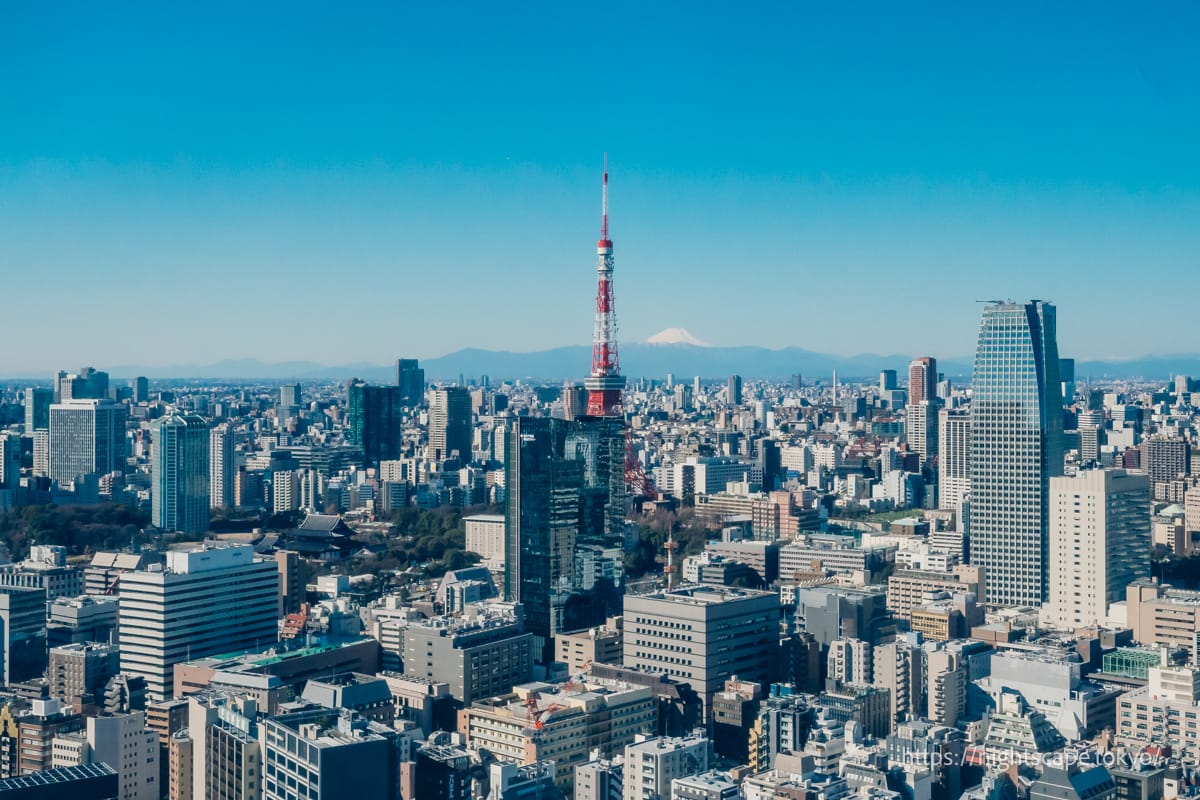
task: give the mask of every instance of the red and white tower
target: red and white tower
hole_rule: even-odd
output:
[[[598,281],[593,342],[592,369],[590,376],[584,381],[588,392],[586,415],[596,417],[614,417],[622,415],[622,393],[626,382],[619,369],[613,286],[613,244],[608,235],[608,187],[607,156],[604,163],[602,198],[602,222],[601,237],[597,246],[598,260],[597,265]]]

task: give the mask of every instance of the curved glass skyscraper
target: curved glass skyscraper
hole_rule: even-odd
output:
[[[1046,598],[1049,478],[1063,474],[1062,404],[1054,306],[1040,301],[989,304],[983,312],[974,367],[971,410],[970,561],[985,568],[985,603],[994,606],[1040,606]]]

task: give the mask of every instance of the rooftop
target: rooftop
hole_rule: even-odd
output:
[[[65,783],[92,778],[101,778],[109,776],[116,776],[117,772],[106,764],[101,763],[59,768],[11,778],[0,780],[0,793],[22,789]]]
[[[464,522],[473,521],[495,523],[501,523],[505,522],[505,516],[502,514],[478,514],[465,517],[462,518]]]
[[[703,606],[757,599],[776,595],[772,592],[704,585],[691,585],[677,588],[668,592],[663,591],[641,596],[648,599],[659,600],[694,606]]]
[[[370,637],[363,636],[346,639],[326,640],[320,644],[293,650],[279,650],[277,645],[258,650],[249,650],[206,657],[185,662],[185,666],[205,666],[216,669],[227,670],[238,668],[249,669],[277,664],[286,661],[334,651],[361,643],[376,641]]]

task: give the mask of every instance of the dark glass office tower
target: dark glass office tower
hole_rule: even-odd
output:
[[[425,379],[424,370],[419,367],[418,359],[397,359],[397,383],[404,404],[409,407],[415,407],[420,405],[424,402]]]
[[[537,637],[537,659],[544,664],[553,659],[553,634],[601,624],[607,615],[619,613],[623,580],[599,580],[582,589],[576,555],[580,544],[620,548],[623,517],[623,431],[621,418],[587,418],[571,421],[554,418],[518,418],[512,425],[506,462],[506,598],[524,604],[527,629]],[[619,471],[619,489],[614,489],[614,475]]]
[[[348,410],[347,419],[351,443],[362,447],[365,466],[377,466],[381,460],[391,460],[401,457],[403,413],[404,405],[399,387],[370,385],[354,379],[348,387]]]

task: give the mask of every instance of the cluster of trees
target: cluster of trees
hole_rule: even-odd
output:
[[[655,510],[642,519],[638,540],[631,551],[626,552],[625,567],[627,580],[635,580],[648,574],[661,572],[660,561],[665,563],[665,552],[663,548],[669,533],[677,543],[676,560],[703,552],[706,542],[716,534],[717,528],[696,517],[694,510],[690,508],[682,508],[677,511]]]
[[[465,551],[465,524],[462,510],[451,508],[423,509],[415,507],[409,507],[395,513],[392,519],[392,535],[389,541],[388,556],[393,560],[422,564],[429,563],[428,574],[436,578],[449,570],[465,568],[479,561],[479,555]],[[467,514],[495,512],[488,508],[467,509]]]
[[[1184,557],[1175,556],[1167,547],[1160,544],[1155,544],[1152,549],[1151,558],[1151,577],[1155,577],[1167,583],[1183,588],[1193,588],[1200,584],[1200,555],[1192,555]]]
[[[70,555],[84,555],[100,550],[108,550],[140,545],[152,538],[143,531],[149,523],[149,513],[120,504],[95,505],[35,505],[7,511],[0,515],[0,537],[13,559],[25,558],[32,544],[66,546]]]
[[[265,510],[246,511],[241,509],[225,508],[215,508],[210,510],[210,530],[217,533],[240,532],[256,528],[273,531],[284,531],[297,527],[303,520],[305,513],[301,511],[290,511],[275,513]]]

